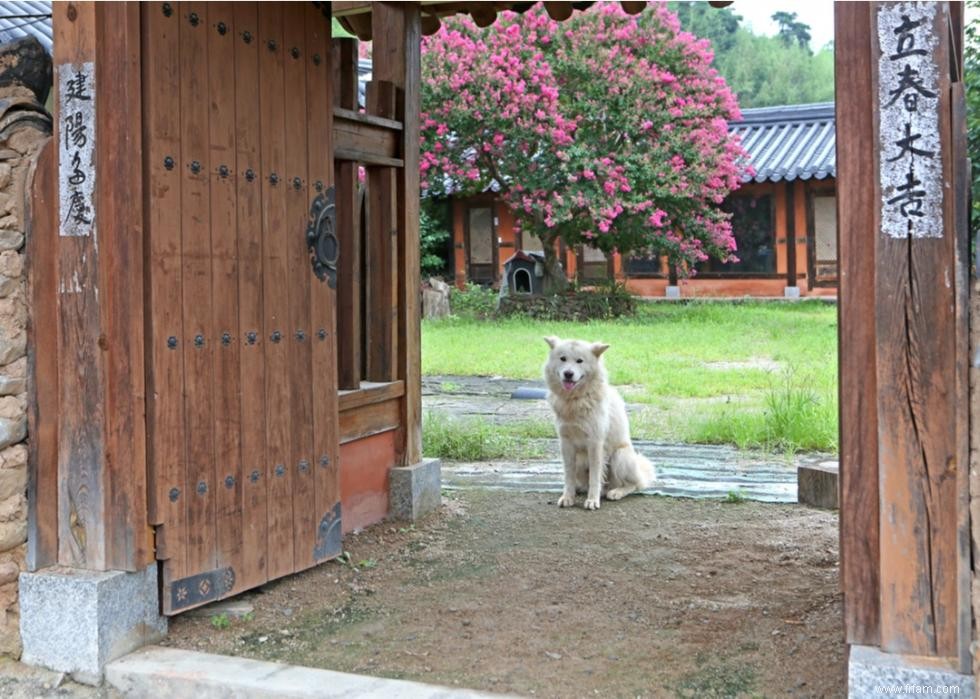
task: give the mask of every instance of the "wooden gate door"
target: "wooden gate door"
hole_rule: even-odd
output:
[[[143,127],[146,257],[147,407],[150,522],[156,527],[156,557],[163,562],[163,611],[170,614],[242,591],[333,557],[341,551],[335,351],[335,298],[331,264],[337,256],[331,223],[333,171],[330,18],[312,3],[143,3],[142,8]],[[310,241],[320,264],[312,267]]]

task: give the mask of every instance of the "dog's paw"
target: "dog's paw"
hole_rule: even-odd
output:
[[[558,500],[557,504],[560,508],[569,507],[573,507],[575,504],[575,497],[574,493],[564,493]]]
[[[606,494],[606,498],[611,501],[615,501],[621,499],[632,492],[634,491],[629,488],[615,488],[609,490]]]
[[[600,508],[600,497],[587,497],[584,503],[585,509],[590,510],[596,510]]]

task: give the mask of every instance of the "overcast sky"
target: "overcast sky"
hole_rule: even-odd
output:
[[[743,23],[757,34],[774,35],[778,32],[778,25],[770,19],[772,14],[779,11],[797,12],[797,20],[809,25],[812,38],[811,47],[815,52],[833,39],[833,0],[812,0],[792,2],[787,0],[736,0],[728,8],[743,17]]]

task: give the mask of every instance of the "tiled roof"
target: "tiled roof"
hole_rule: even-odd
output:
[[[745,182],[759,182],[804,179],[822,179],[836,176],[835,153],[835,125],[834,102],[813,104],[746,109],[742,110],[743,120],[729,123],[729,131],[740,136],[743,148],[749,153],[750,163],[755,170],[755,175],[742,177]]]
[[[4,0],[0,5],[0,43],[5,43],[29,35],[36,37],[50,54],[52,48],[53,38],[51,16],[51,2],[35,1],[22,1]]]

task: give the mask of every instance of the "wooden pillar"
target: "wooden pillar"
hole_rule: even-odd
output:
[[[405,382],[401,414],[400,464],[408,466],[421,461],[420,280],[419,235],[419,169],[420,47],[421,35],[419,6],[415,3],[372,2],[373,79],[393,83],[401,96],[397,116],[403,123],[401,149],[404,165],[397,173],[397,257],[398,279],[397,378]]]
[[[398,218],[398,183],[400,171],[394,167],[383,165],[366,165],[367,223],[365,247],[365,273],[367,318],[366,323],[367,341],[365,378],[373,382],[389,382],[401,377],[397,365],[399,338],[398,333],[399,317],[405,307],[400,303],[397,286],[401,275],[397,245],[402,230]],[[367,114],[391,119],[395,117],[397,96],[396,88],[391,82],[376,79],[367,84]]]
[[[795,181],[786,180],[784,184],[785,190],[786,243],[787,259],[787,287],[797,287],[797,273],[796,226],[796,214],[794,193]]]
[[[872,6],[863,2],[835,3],[835,70],[849,79],[836,81],[836,135],[839,279],[840,492],[841,583],[844,596],[844,617],[847,641],[852,644],[879,645],[879,530],[877,446],[876,355],[874,287],[876,274],[873,189],[876,176],[873,147],[872,66],[870,48]]]
[[[142,167],[140,53],[140,6],[135,3],[55,3],[53,9],[56,112],[54,141],[58,144],[59,234],[55,253],[58,259],[58,341],[59,371],[58,470],[59,490],[58,531],[60,564],[79,568],[137,570],[152,562],[152,539],[147,517],[144,405]]]
[[[965,286],[967,278],[963,214],[966,186],[958,187],[954,166],[965,148],[962,135],[954,140],[955,86],[950,83],[949,3],[916,3],[911,20],[889,3],[836,3],[836,75],[847,77],[837,84],[837,187],[840,275],[841,572],[848,643],[878,646],[885,652],[944,658],[968,672],[970,631],[965,406]]]
[[[362,359],[362,239],[360,229],[360,200],[358,190],[358,166],[356,162],[339,159],[335,165],[336,197],[336,225],[340,252],[337,286],[338,385],[341,390],[356,389],[360,387]],[[358,86],[357,41],[353,39],[333,39],[332,44],[335,106],[356,112],[358,106]]]

